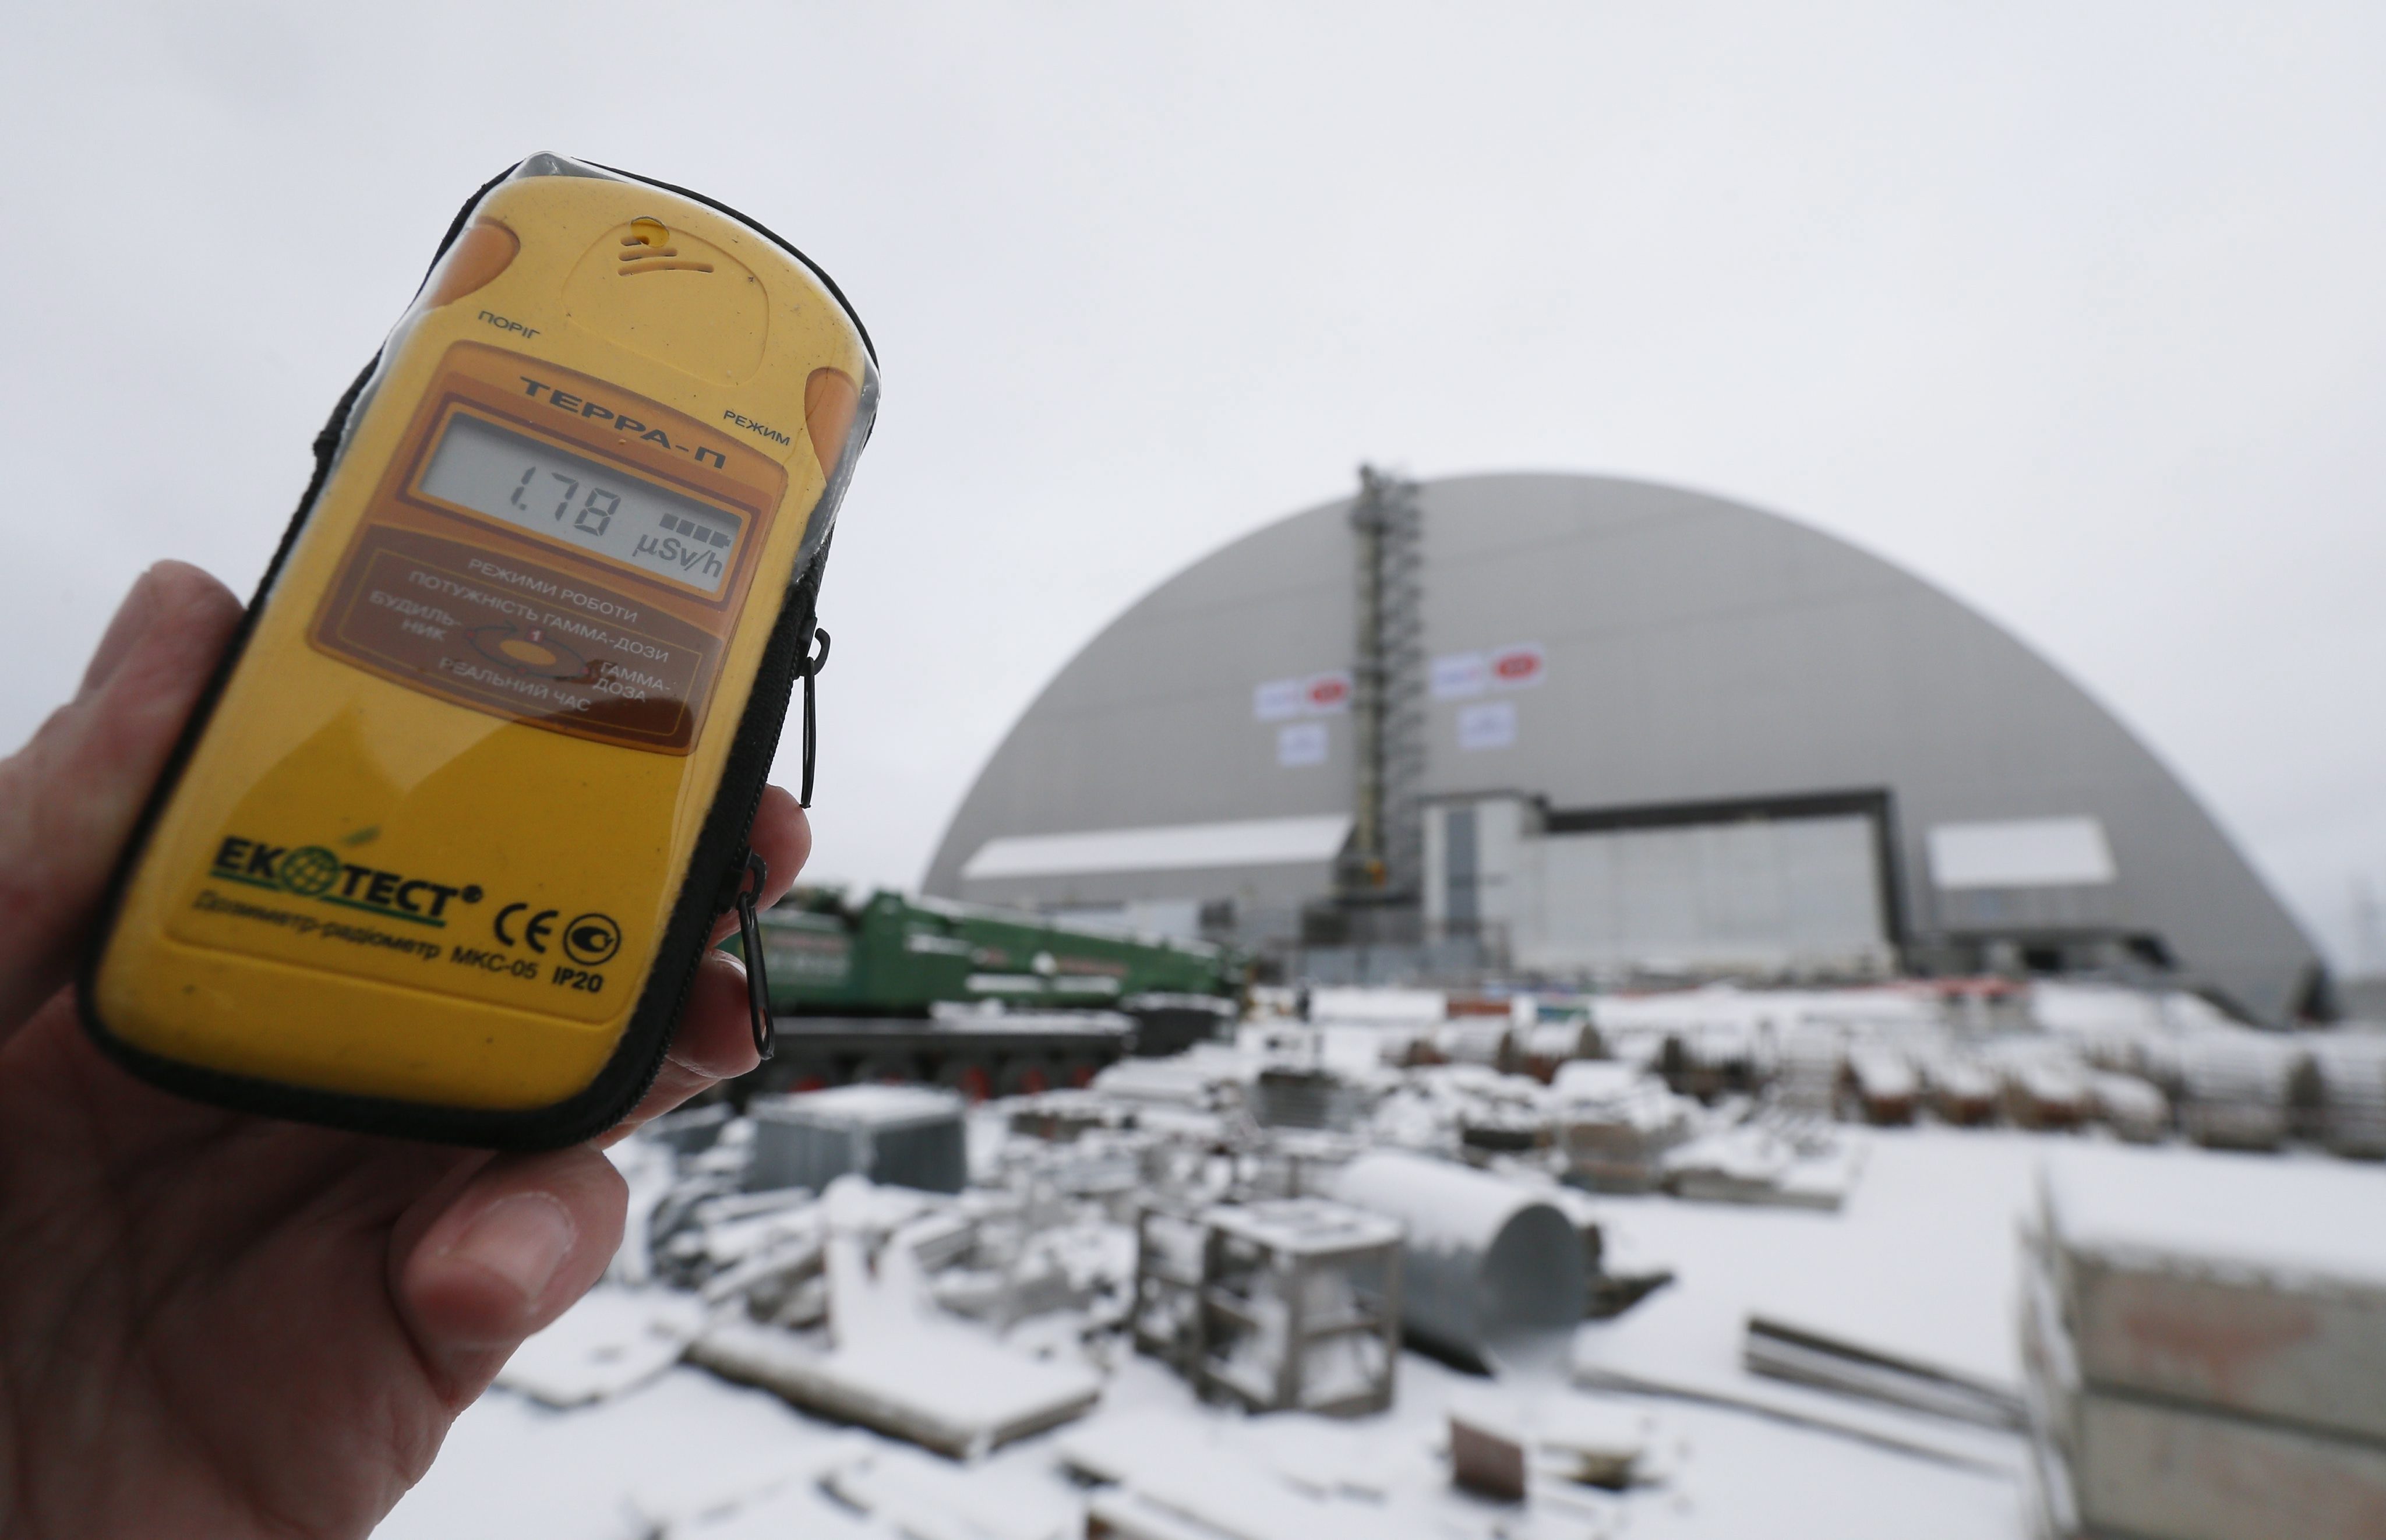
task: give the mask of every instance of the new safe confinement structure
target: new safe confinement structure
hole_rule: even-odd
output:
[[[1730,974],[1838,978],[1989,970],[2151,976],[2205,989],[2262,1021],[2325,1012],[2329,983],[2311,943],[2190,791],[2112,714],[2010,633],[1912,574],[1791,520],[1680,488],[1593,476],[1504,473],[1412,483],[1368,471],[1358,494],[1279,520],[1197,563],[1131,607],[1064,668],[1003,741],[956,813],[926,877],[929,893],[1234,941],[1271,955],[1290,975],[1327,979],[1363,970],[1573,981]]]

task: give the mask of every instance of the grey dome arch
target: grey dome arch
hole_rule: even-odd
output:
[[[1567,474],[1488,474],[1422,483],[1425,644],[1433,656],[1536,643],[1547,662],[1541,683],[1512,695],[1512,739],[1487,751],[1461,749],[1452,728],[1464,701],[1428,701],[1424,791],[1438,800],[1512,792],[1592,827],[1607,813],[1658,808],[1780,809],[1877,800],[1886,920],[1909,962],[1964,956],[1965,941],[1999,934],[2122,938],[2261,1019],[2284,1020],[2324,981],[2315,951],[2292,918],[2189,791],[2107,710],[2015,637],[1921,579],[1812,528],[1729,500],[1651,482]],[[1349,666],[1354,621],[1350,498],[1286,517],[1197,562],[1127,608],[1060,671],[999,745],[954,814],[923,882],[933,895],[1054,908],[1163,899],[1284,915],[1326,890],[1315,853],[1265,847],[1352,808],[1350,719],[1321,715],[1298,745],[1315,761],[1287,764],[1281,726],[1256,719],[1255,688]],[[2106,880],[2086,883],[1953,886],[1945,830],[2092,821],[2111,855]],[[1139,871],[1111,859],[991,860],[1048,836],[1224,828],[1264,832],[1221,834],[1215,860],[1157,855]]]

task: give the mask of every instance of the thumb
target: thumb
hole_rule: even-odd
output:
[[[107,629],[74,700],[54,713],[18,754],[0,763],[0,1042],[65,983],[107,880],[174,742],[240,618],[241,605],[220,583],[194,566],[165,561],[138,579]]]
[[[546,1325],[596,1283],[620,1245],[625,1218],[626,1186],[612,1162],[584,1144],[557,1151],[467,1165],[416,1203],[396,1226],[390,1250],[390,1289],[435,1393],[454,1411],[477,1397],[525,1337]]]

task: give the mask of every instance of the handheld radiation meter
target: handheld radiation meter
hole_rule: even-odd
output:
[[[119,868],[79,991],[87,1030],[119,1062],[164,1087],[245,1109],[411,1137],[527,1149],[577,1142],[618,1121],[651,1083],[710,932],[747,882],[747,835],[797,679],[810,690],[816,597],[835,510],[875,413],[877,377],[870,340],[834,284],[797,251],[745,218],[684,190],[544,154],[489,182],[458,215],[417,299],[316,440],[316,472],[232,649],[187,732]]]

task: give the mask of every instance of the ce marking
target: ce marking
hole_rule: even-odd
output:
[[[534,913],[522,924],[520,941],[527,944],[534,951],[543,955],[546,952],[546,938],[552,931],[560,910],[545,908]],[[493,928],[498,941],[509,947],[517,945],[517,936],[509,933],[507,922],[510,917],[530,908],[526,903],[517,902],[503,907],[493,918]]]

